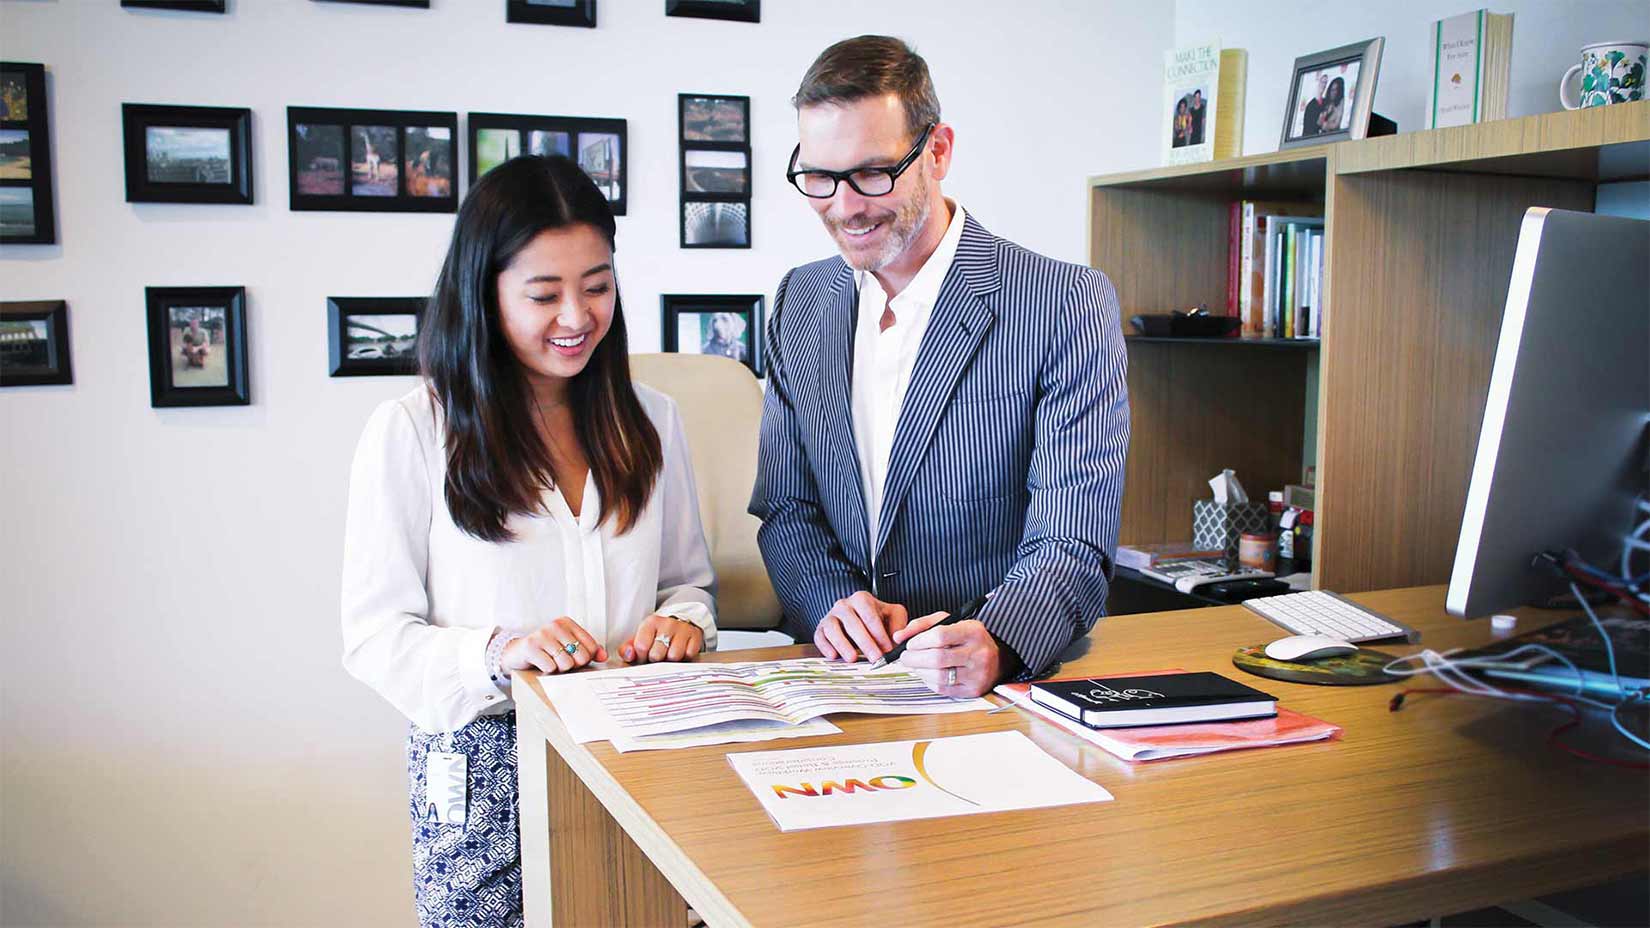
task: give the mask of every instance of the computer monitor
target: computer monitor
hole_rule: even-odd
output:
[[[1650,437],[1650,221],[1531,207],[1522,222],[1446,606],[1451,615],[1473,618],[1546,599],[1565,587],[1560,577],[1530,567],[1539,551],[1572,548],[1597,566],[1616,564],[1639,497],[1646,490]]]

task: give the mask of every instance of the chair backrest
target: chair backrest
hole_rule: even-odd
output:
[[[779,627],[782,614],[755,540],[759,521],[747,512],[755,475],[764,389],[747,366],[719,355],[665,354],[632,354],[630,361],[633,378],[674,398],[679,408],[694,470],[703,525],[717,579],[717,624],[722,629],[770,629]]]

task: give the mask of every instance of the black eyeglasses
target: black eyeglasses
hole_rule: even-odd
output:
[[[804,195],[811,198],[828,198],[834,195],[840,182],[845,181],[861,196],[876,197],[891,194],[897,180],[915,161],[937,123],[928,123],[910,151],[892,167],[864,167],[842,172],[814,169],[798,171],[796,165],[800,152],[800,143],[793,152],[786,175],[787,180]]]

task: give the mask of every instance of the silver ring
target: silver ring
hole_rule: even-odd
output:
[[[562,645],[562,649],[570,656],[574,655],[578,652],[580,645],[576,642],[568,642]]]
[[[957,667],[951,667],[947,669],[946,685],[951,686],[957,686]]]
[[[671,639],[669,635],[665,634],[658,634],[655,639],[655,643],[667,646],[669,646]]]

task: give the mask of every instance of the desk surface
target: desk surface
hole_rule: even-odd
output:
[[[1112,803],[795,832],[779,833],[724,758],[759,746],[736,745],[620,755],[604,742],[577,746],[547,708],[535,677],[522,674],[516,681],[520,709],[681,894],[712,925],[1016,924],[1393,923],[1594,883],[1650,866],[1650,809],[1646,773],[1588,763],[1545,746],[1546,734],[1566,717],[1560,710],[1463,697],[1414,696],[1400,713],[1387,711],[1397,686],[1331,688],[1263,681],[1284,705],[1344,727],[1337,741],[1131,765],[1021,711],[914,717],[839,716],[840,735],[773,742],[768,749],[934,737],[1014,729],[1116,795]],[[1254,683],[1229,663],[1233,649],[1281,637],[1279,629],[1240,606],[1106,618],[1062,673],[1116,673],[1172,667],[1220,672]],[[1443,586],[1358,594],[1352,598],[1424,632],[1423,644],[1438,650],[1490,641],[1488,622],[1464,622],[1443,614]],[[718,655],[723,660],[797,656],[799,647]],[[1526,613],[1520,630],[1545,623],[1541,613]]]

